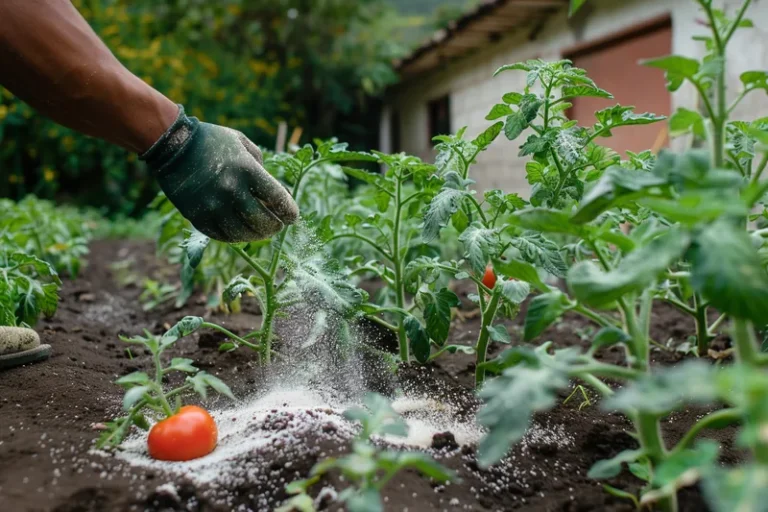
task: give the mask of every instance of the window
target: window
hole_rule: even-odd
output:
[[[429,132],[430,140],[437,135],[447,135],[451,133],[450,97],[448,95],[432,101],[428,103],[429,123]]]

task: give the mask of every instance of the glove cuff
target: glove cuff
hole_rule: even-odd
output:
[[[191,139],[200,124],[198,118],[186,116],[185,111],[183,106],[179,104],[179,112],[176,119],[160,138],[143,154],[139,155],[139,159],[146,162],[150,169],[159,170],[172,160],[174,156],[180,153]]]

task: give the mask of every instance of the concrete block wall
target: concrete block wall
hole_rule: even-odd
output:
[[[475,136],[490,125],[484,118],[494,104],[500,102],[503,93],[523,90],[525,77],[524,72],[508,72],[493,78],[494,71],[502,65],[532,58],[555,60],[562,58],[562,52],[575,45],[606,37],[630,27],[666,14],[671,15],[673,30],[672,53],[697,57],[704,53],[702,44],[691,40],[691,36],[706,33],[706,28],[696,22],[703,18],[693,0],[591,0],[586,4],[591,11],[578,26],[568,19],[564,10],[552,17],[533,40],[529,40],[529,29],[510,35],[438,70],[410,80],[391,91],[389,105],[400,113],[401,149],[431,162],[434,158],[428,131],[428,102],[449,94],[451,99],[451,128],[453,132],[467,125],[469,136]],[[768,0],[754,0],[748,15],[755,23],[755,28],[739,30],[729,50],[728,74],[729,96],[734,97],[741,90],[739,75],[745,70],[768,69]],[[502,136],[481,155],[472,173],[479,189],[497,188],[527,196],[530,188],[525,179],[524,160],[517,157],[520,145],[525,139],[526,134],[512,143]],[[737,118],[749,120],[768,115],[768,95],[760,90],[750,94],[733,114]],[[696,108],[696,93],[692,86],[686,85],[672,96],[673,112],[677,107]],[[386,138],[390,132],[387,123],[382,122],[382,147],[390,147]],[[732,11],[740,4],[740,0],[726,0],[726,7]],[[678,149],[685,146],[686,141],[678,138],[672,145]]]

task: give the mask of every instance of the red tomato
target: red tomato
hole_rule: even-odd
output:
[[[213,451],[217,444],[218,433],[216,425],[213,419],[206,410],[196,406],[184,406],[174,415],[155,424],[150,431],[148,438],[148,448],[150,456],[158,460],[173,461],[185,461],[205,456]]]
[[[488,265],[486,268],[485,273],[482,279],[482,283],[488,288],[493,289],[496,283],[497,279],[492,266]]]

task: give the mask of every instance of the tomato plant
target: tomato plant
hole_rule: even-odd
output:
[[[185,317],[160,337],[145,331],[145,336],[121,337],[124,342],[144,347],[151,353],[154,369],[153,376],[140,370],[118,378],[116,383],[126,389],[123,401],[125,415],[110,421],[97,442],[99,448],[117,447],[134,426],[150,432],[148,441],[150,454],[163,460],[186,460],[204,455],[215,449],[217,433],[216,426],[206,411],[198,407],[183,407],[181,398],[183,394],[193,391],[203,399],[207,398],[208,387],[234,400],[231,390],[225,383],[216,377],[195,367],[191,358],[172,358],[169,364],[163,361],[163,353],[180,339],[203,327],[221,328],[205,322],[200,317]],[[186,375],[183,384],[166,392],[164,383],[168,375],[175,373]],[[146,412],[152,412],[163,418],[150,429]]]
[[[278,512],[289,512],[293,510],[315,510],[314,501],[308,494],[309,488],[318,482],[324,476],[333,471],[339,471],[351,485],[338,494],[337,501],[346,505],[351,512],[364,512],[383,509],[381,492],[390,480],[399,472],[406,469],[413,469],[439,483],[444,483],[456,480],[456,475],[426,454],[417,451],[411,452],[401,452],[382,449],[373,442],[375,437],[389,436],[404,437],[408,435],[408,424],[394,411],[386,398],[376,393],[369,393],[364,400],[365,407],[357,407],[346,410],[343,415],[349,420],[361,423],[361,432],[352,444],[352,453],[338,458],[327,458],[315,464],[308,479],[295,481],[286,486],[286,491],[294,496],[278,509]]]
[[[762,478],[768,473],[765,440],[754,434],[766,418],[765,355],[759,352],[754,329],[768,324],[768,274],[762,252],[765,245],[762,229],[754,230],[747,221],[764,217],[767,182],[759,181],[768,159],[756,155],[768,147],[768,121],[731,122],[728,115],[747,93],[765,88],[766,72],[749,70],[741,75],[744,90],[729,104],[726,100],[726,48],[737,28],[753,26],[744,16],[751,2],[746,0],[732,16],[715,8],[709,0],[699,0],[712,36],[696,38],[706,46],[702,61],[680,56],[661,57],[645,64],[665,70],[670,91],[688,81],[700,92],[704,114],[680,109],[669,119],[672,134],[691,132],[704,140],[709,150],[633,154],[626,161],[594,144],[616,127],[658,121],[658,116],[632,113],[629,108],[617,106],[596,113],[597,123],[590,128],[580,128],[561,114],[573,96],[611,97],[567,62],[530,61],[503,67],[499,71],[526,71],[529,85],[539,81],[541,93],[512,93],[504,98],[518,108],[497,107],[506,117],[505,132],[511,140],[527,129],[532,130],[520,153],[534,157],[526,169],[534,188],[530,207],[514,212],[508,220],[516,228],[562,240],[567,255],[566,292],[551,287],[532,299],[525,320],[525,338],[532,341],[567,311],[582,314],[601,326],[586,353],[575,347],[553,351],[549,342],[535,349],[515,346],[483,366],[494,375],[479,393],[486,403],[477,420],[490,430],[480,446],[481,463],[487,465],[501,458],[509,445],[522,436],[533,413],[554,406],[557,393],[576,377],[603,395],[603,408],[626,414],[633,422],[639,447],[595,464],[589,475],[599,479],[615,477],[625,464],[645,483],[638,503],[664,510],[677,510],[677,490],[699,479],[718,510],[758,507],[746,491],[750,478]],[[723,369],[695,360],[651,373],[651,315],[655,299],[670,302],[696,319],[699,353],[704,356],[708,341],[727,320],[737,364]],[[717,466],[718,445],[697,437],[703,429],[741,423],[741,442],[755,459],[739,469],[726,470]],[[686,404],[727,404],[702,418],[674,445],[668,446],[660,420]],[[607,364],[594,357],[600,350],[619,345],[626,353],[626,364]],[[722,315],[711,325],[707,325],[707,307],[714,307]],[[494,267],[502,272],[516,260],[494,260]],[[624,383],[619,391],[606,384],[602,378]],[[626,498],[629,493],[606,486],[610,492]],[[627,235],[619,228],[622,223],[631,226]],[[533,114],[541,108],[541,123]]]

